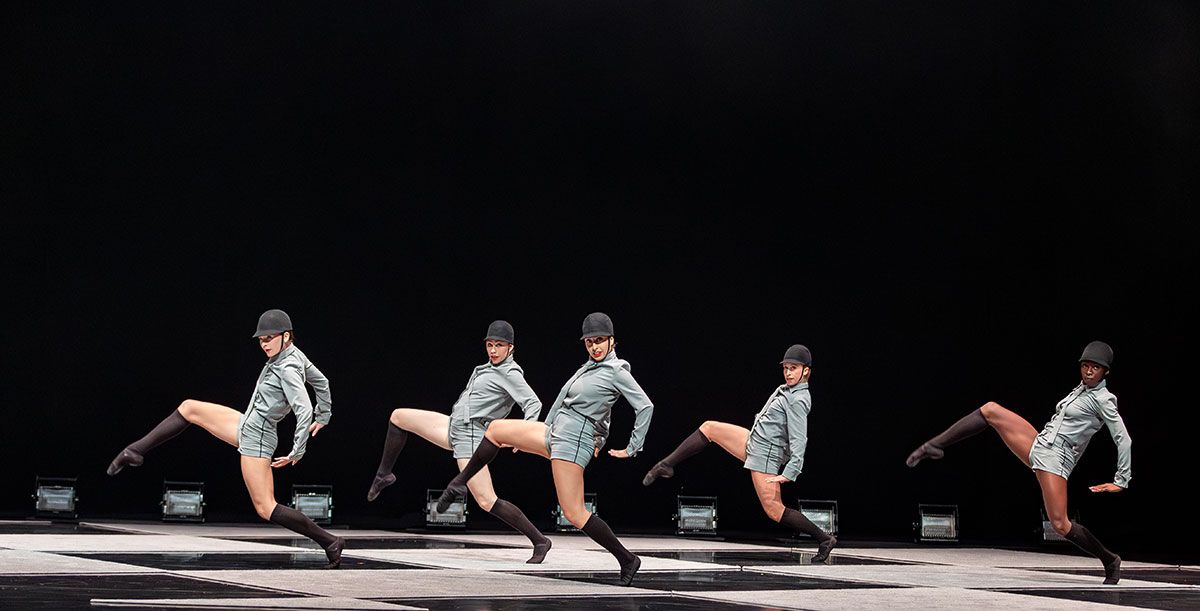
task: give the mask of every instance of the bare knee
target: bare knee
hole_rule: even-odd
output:
[[[1002,406],[994,401],[989,401],[982,406],[980,410],[985,419],[990,423],[994,421],[1002,412],[1007,410]]]
[[[582,529],[592,514],[584,508],[572,508],[570,509],[564,508],[563,511],[564,516],[575,528]]]
[[[1048,518],[1054,530],[1060,535],[1064,536],[1072,529],[1072,521],[1064,515],[1060,514],[1049,515]]]
[[[402,408],[394,409],[389,418],[390,423],[400,428],[404,428],[407,423],[407,420],[405,412],[406,410]]]
[[[714,427],[719,423],[709,420],[702,423],[699,428],[700,432],[710,439],[711,439]]]
[[[273,501],[268,502],[266,501],[254,501],[254,505],[256,512],[261,519],[269,521],[273,513],[277,503]]]
[[[468,487],[474,499],[480,508],[490,513],[494,505],[499,497],[491,490],[482,490],[472,487],[468,482]]]
[[[781,520],[785,507],[780,501],[774,500],[762,500],[762,506],[764,511],[771,520],[778,522]]]
[[[182,402],[178,408],[179,413],[189,422],[193,422],[199,410],[199,401],[188,399]]]

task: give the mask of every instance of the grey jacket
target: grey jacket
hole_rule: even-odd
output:
[[[1093,436],[1099,429],[1102,423],[1107,426],[1117,448],[1117,470],[1112,483],[1127,489],[1131,479],[1131,439],[1117,408],[1117,397],[1106,388],[1106,380],[1102,380],[1090,389],[1081,383],[1057,404],[1055,414],[1037,437],[1050,446],[1057,440],[1072,446],[1077,456],[1083,453]]]
[[[329,381],[294,343],[268,360],[260,374],[247,411],[247,417],[253,413],[264,418],[274,426],[290,412],[296,413],[296,426],[292,450],[288,457],[297,462],[303,457],[309,435],[308,429],[314,420],[320,424],[330,423],[332,406]],[[315,412],[305,386],[306,381],[313,388],[317,397],[317,404]]]
[[[611,408],[619,396],[624,396],[635,411],[635,421],[626,450],[630,456],[636,455],[643,447],[655,407],[630,372],[630,364],[616,357],[615,351],[611,351],[601,362],[590,361],[584,364],[561,389],[544,423],[549,427],[564,410],[570,410],[594,423],[596,427],[595,447],[603,447],[606,440],[611,420]]]
[[[811,410],[811,398],[807,381],[790,387],[785,384],[777,388],[757,415],[751,428],[751,434],[781,446],[787,443],[790,458],[784,467],[782,475],[791,481],[795,481],[802,470],[807,441],[808,416]]]
[[[453,406],[450,418],[463,421],[476,420],[483,426],[492,420],[506,417],[511,411],[514,404],[519,404],[523,411],[525,420],[536,421],[543,405],[525,379],[523,371],[510,354],[506,359],[497,365],[493,365],[489,362],[476,367],[473,371],[465,388]]]

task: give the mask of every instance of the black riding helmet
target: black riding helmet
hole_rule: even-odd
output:
[[[582,326],[582,333],[581,340],[590,337],[607,337],[614,336],[613,325],[611,318],[607,315],[601,312],[595,312],[587,316],[584,320]]]
[[[496,320],[489,325],[485,340],[498,340],[507,342],[511,344],[515,343],[514,339],[515,333],[511,324],[503,320]]]
[[[271,335],[293,330],[293,326],[289,316],[286,312],[278,309],[271,309],[263,313],[260,317],[258,321],[257,329],[252,337],[255,338]]]
[[[810,350],[802,344],[795,344],[788,348],[785,352],[783,359],[780,363],[781,365],[787,363],[800,364],[808,367],[812,367],[812,358]]]
[[[1089,361],[1100,365],[1106,369],[1111,369],[1111,364],[1114,357],[1114,351],[1107,343],[1100,341],[1091,341],[1084,349],[1079,360],[1080,362]]]

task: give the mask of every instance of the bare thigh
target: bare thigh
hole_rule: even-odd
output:
[[[492,481],[488,467],[484,466],[479,472],[468,480],[467,485],[469,490],[479,506],[485,510],[490,512],[493,505],[498,498],[494,490]],[[464,469],[469,459],[460,459],[456,459],[460,473]]]
[[[238,426],[239,420],[242,414],[236,410],[219,404],[188,399],[184,401],[178,409],[180,413],[188,422],[200,426],[217,438],[237,448]]]
[[[270,465],[271,459],[245,456],[241,456],[241,469],[244,481],[257,513],[264,519],[268,519],[276,504],[274,493],[273,476]]]
[[[400,408],[393,411],[389,419],[391,423],[402,429],[413,433],[446,450],[450,450],[449,435],[449,416],[438,412],[406,408]]]
[[[751,471],[752,482],[763,509],[772,520],[779,521],[782,517],[784,506],[781,499],[781,484],[765,481],[774,475],[755,471]]]
[[[706,421],[701,425],[700,430],[709,440],[717,444],[740,461],[745,462],[746,458],[746,447],[750,431],[744,427],[717,421]]]
[[[1059,475],[1043,471],[1035,470],[1034,472],[1039,482],[1042,492],[1047,518],[1059,534],[1064,534],[1071,529],[1068,514],[1067,480]]]
[[[981,408],[983,414],[988,423],[1000,436],[1006,445],[1025,465],[1029,466],[1029,455],[1037,433],[1036,429],[1025,419],[1016,413],[993,402],[989,402]]]
[[[559,459],[551,459],[552,473],[559,505],[562,509],[565,517],[577,528],[582,528],[591,516],[584,503],[584,468],[576,463]]]
[[[490,422],[485,436],[496,445],[514,447],[521,451],[538,455],[548,459],[550,456],[546,443],[547,426],[542,422],[511,419],[501,419]]]

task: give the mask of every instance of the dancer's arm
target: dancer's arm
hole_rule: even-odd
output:
[[[541,413],[542,403],[525,379],[522,371],[515,367],[500,377],[500,384],[513,400],[523,410],[523,419],[529,421],[537,421]]]
[[[282,389],[288,403],[296,417],[296,423],[292,451],[284,458],[275,460],[271,466],[283,466],[290,462],[298,462],[304,455],[309,435],[309,428],[313,420],[313,408],[305,386],[304,369],[299,362],[289,362],[282,367],[279,373]]]
[[[627,369],[619,368],[613,378],[614,385],[635,410],[635,419],[628,446],[623,450],[610,450],[609,454],[621,458],[634,456],[642,449],[650,424],[653,414],[654,406],[646,394]]]
[[[781,475],[788,481],[795,481],[802,471],[808,436],[807,431],[810,406],[807,401],[799,398],[787,401],[785,409],[787,424],[790,458]]]
[[[1123,420],[1117,410],[1117,402],[1115,396],[1110,395],[1095,405],[1097,412],[1107,427],[1113,439],[1117,452],[1117,470],[1112,483],[1099,486],[1091,487],[1094,492],[1114,492],[1128,488],[1131,478],[1131,440]]]
[[[314,423],[309,432],[315,437],[317,431],[330,423],[332,408],[332,401],[329,382],[327,377],[313,364],[308,362],[305,369],[305,377],[307,382],[314,390],[317,400],[317,404],[314,410]]]

